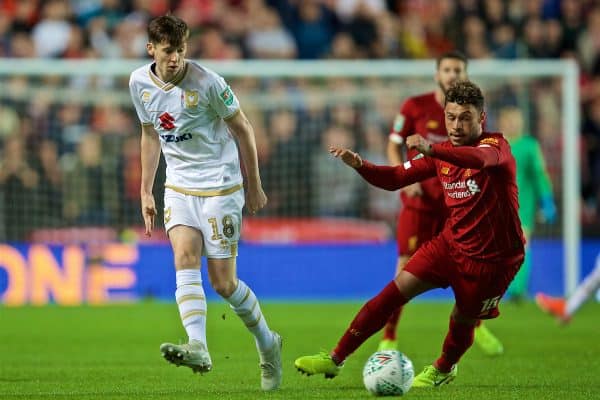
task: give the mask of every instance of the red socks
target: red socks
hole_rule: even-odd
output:
[[[392,313],[408,301],[400,292],[394,281],[391,281],[380,293],[365,304],[357,314],[351,324],[338,343],[332,354],[333,360],[339,365],[364,342],[371,336],[382,328]]]
[[[459,360],[472,344],[474,339],[474,332],[475,326],[466,324],[462,324],[455,322],[451,317],[449,327],[449,331],[443,344],[442,355],[435,361],[434,366],[440,371],[445,373],[449,372],[454,364],[458,363]]]

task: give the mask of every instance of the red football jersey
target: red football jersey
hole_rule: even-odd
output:
[[[419,134],[434,143],[439,143],[447,140],[447,133],[445,127],[445,123],[444,108],[436,101],[434,92],[408,98],[402,105],[399,112],[396,117],[390,133],[390,140],[397,142],[403,142],[406,137],[415,134]],[[444,205],[443,191],[438,181],[434,179],[421,181],[423,192],[423,196],[409,197],[401,193],[402,202],[405,207],[409,207],[420,210],[437,210]],[[407,155],[409,160],[416,156],[418,152],[414,150],[408,150]]]
[[[524,255],[524,239],[518,214],[518,204],[516,180],[516,165],[508,143],[500,133],[483,133],[472,146],[453,146],[449,141],[433,145],[433,156],[407,161],[403,165],[394,167],[378,166],[365,162],[358,172],[369,182],[376,186],[389,190],[395,190],[418,181],[435,176],[443,190],[445,203],[449,210],[450,215],[442,234],[447,236],[461,253],[474,259],[492,263],[513,261]]]

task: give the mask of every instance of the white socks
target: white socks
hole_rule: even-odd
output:
[[[580,308],[583,303],[600,287],[600,254],[596,260],[596,264],[594,269],[578,286],[574,293],[568,298],[565,311],[568,316],[573,315],[576,310]]]
[[[201,273],[199,269],[185,269],[176,271],[176,282],[177,288],[175,294],[182,322],[190,340],[197,340],[206,345],[206,312],[207,308],[205,294],[202,285]]]
[[[238,280],[237,287],[230,297],[225,298],[230,304],[235,313],[240,317],[250,332],[254,335],[258,349],[262,352],[266,352],[272,348],[274,342],[274,338],[262,314],[258,300],[253,292],[242,280]]]

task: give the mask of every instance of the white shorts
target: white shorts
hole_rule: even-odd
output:
[[[172,228],[178,225],[185,225],[199,230],[203,237],[203,246],[202,255],[212,258],[229,258],[237,255],[237,247],[240,236],[242,217],[242,209],[244,205],[244,190],[240,189],[233,193],[221,196],[201,197],[181,193],[169,188],[165,188],[164,203],[164,225],[167,232]]]

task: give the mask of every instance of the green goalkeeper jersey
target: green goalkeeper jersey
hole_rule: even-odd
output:
[[[546,170],[545,163],[538,141],[530,135],[523,135],[510,141],[512,152],[516,161],[517,171],[517,183],[519,194],[519,212],[523,228],[529,231],[534,227],[536,214],[539,204],[545,199],[553,199],[552,186]]]

